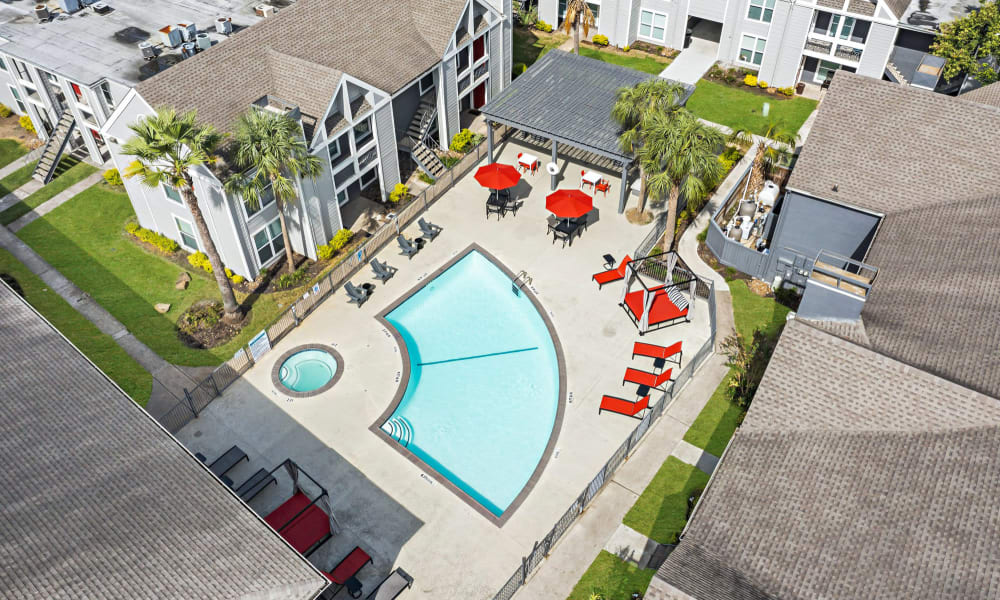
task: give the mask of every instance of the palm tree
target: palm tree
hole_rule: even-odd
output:
[[[725,135],[714,127],[703,124],[688,110],[680,110],[670,115],[659,113],[649,115],[644,126],[648,131],[647,142],[639,151],[639,159],[649,174],[649,188],[651,195],[659,199],[668,198],[667,222],[661,247],[667,250],[673,249],[679,200],[682,193],[688,201],[703,197],[719,179],[723,173],[723,167],[718,158],[719,149],[725,144]]]
[[[136,157],[127,167],[124,174],[126,178],[138,177],[144,186],[155,188],[166,185],[177,189],[192,217],[205,253],[209,260],[222,297],[225,320],[231,322],[238,321],[242,316],[242,310],[235,297],[223,263],[211,235],[194,191],[190,169],[216,161],[214,154],[223,137],[211,127],[196,125],[196,112],[192,111],[179,115],[172,109],[163,108],[129,126],[135,135],[122,146],[123,154]]]
[[[757,150],[751,169],[751,175],[747,189],[756,192],[762,189],[766,173],[770,171],[779,161],[782,157],[793,150],[798,142],[798,135],[786,129],[782,123],[770,122],[762,137],[757,138]],[[755,136],[752,131],[745,129],[733,130],[728,140],[744,147],[749,147],[754,141]]]
[[[589,35],[590,28],[595,26],[595,18],[590,8],[585,0],[568,0],[567,3],[563,27],[567,34],[573,32],[574,52],[579,55],[580,28],[582,27],[584,32],[584,36]]]
[[[681,84],[662,78],[655,78],[630,87],[623,87],[618,90],[616,100],[612,110],[612,118],[623,128],[619,138],[619,145],[622,151],[635,155],[637,151],[643,144],[646,132],[642,126],[647,115],[655,111],[668,114],[678,110],[685,91]],[[640,161],[640,189],[638,210],[640,214],[645,210],[647,175]]]
[[[228,193],[240,194],[251,208],[259,208],[262,196],[269,186],[273,194],[278,212],[284,244],[288,273],[295,269],[291,244],[288,235],[284,209],[286,201],[294,201],[297,197],[296,180],[302,177],[315,178],[321,171],[321,160],[309,152],[299,123],[288,115],[271,111],[251,108],[240,117],[236,126],[233,160],[238,172],[227,179],[224,185]]]

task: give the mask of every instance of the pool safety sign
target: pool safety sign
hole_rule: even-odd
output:
[[[251,339],[248,345],[251,356],[255,362],[256,362],[271,349],[270,342],[266,330],[263,330]]]

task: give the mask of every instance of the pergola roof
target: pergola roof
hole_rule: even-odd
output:
[[[622,151],[617,147],[620,128],[610,116],[618,88],[633,86],[656,76],[646,73],[553,49],[510,84],[505,90],[481,109],[487,119],[563,143],[624,163],[631,161],[631,155]],[[683,84],[686,90],[682,103],[686,102],[694,90],[693,86]]]

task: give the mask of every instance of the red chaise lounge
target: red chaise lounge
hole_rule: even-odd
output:
[[[640,335],[659,326],[666,326],[681,320],[688,321],[689,307],[687,301],[675,286],[660,286],[649,290],[655,296],[649,310],[647,323],[649,328],[644,331],[640,326]],[[644,311],[644,290],[640,289],[628,293],[622,305],[633,322],[638,326],[642,320]],[[675,295],[676,301],[670,298],[671,294]]]
[[[639,418],[636,415],[642,411],[649,408],[649,394],[637,401],[631,401],[612,396],[603,395],[599,409],[599,414],[604,410],[632,417]]]
[[[639,385],[658,389],[664,384],[670,381],[672,369],[667,369],[659,374],[655,374],[640,370],[631,368],[627,368],[623,380],[623,385],[626,383],[634,383]]]
[[[626,265],[633,260],[627,254],[617,268],[601,272],[593,275],[592,279],[598,283],[600,289],[605,284],[624,279],[625,275]]]
[[[633,350],[632,359],[634,360],[637,355],[654,359],[654,367],[661,368],[667,360],[675,356],[677,358],[669,361],[680,365],[682,356],[682,342],[680,341],[667,347],[635,341]]]
[[[362,549],[358,545],[329,572],[322,572],[331,582],[341,585],[346,585],[348,579],[355,576],[364,566],[372,562],[372,558]]]
[[[265,522],[273,528],[296,550],[306,556],[310,554],[324,542],[331,537],[330,518],[326,512],[316,504],[317,500],[311,500],[303,492],[299,491],[265,517]]]

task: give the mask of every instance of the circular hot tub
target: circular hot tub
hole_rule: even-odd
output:
[[[342,374],[343,360],[339,353],[331,347],[319,344],[310,344],[291,349],[279,357],[272,372],[272,383],[283,393],[292,397],[306,397],[318,394],[331,388],[339,379]]]

